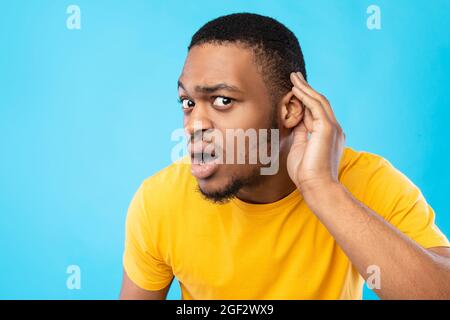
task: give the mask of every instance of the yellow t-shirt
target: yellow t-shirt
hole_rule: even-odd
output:
[[[299,192],[295,191],[279,201],[268,204],[251,204],[235,199],[226,204],[215,204],[203,199],[197,188],[196,179],[191,175],[189,165],[180,162],[171,165],[144,181],[131,202],[127,217],[125,250],[123,260],[125,270],[130,279],[140,287],[147,290],[158,290],[167,286],[174,276],[180,282],[183,299],[362,299],[363,279],[333,238],[304,202]],[[382,216],[409,237],[426,248],[437,246],[450,246],[449,242],[434,223],[434,211],[427,203],[419,189],[405,176],[380,156],[346,147],[339,165],[339,180],[356,198]]]

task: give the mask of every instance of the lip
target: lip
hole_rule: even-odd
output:
[[[188,150],[191,155],[191,172],[194,177],[198,179],[206,179],[210,177],[218,170],[219,166],[219,159],[214,159],[210,161],[204,162],[194,161],[193,156],[196,153],[200,153],[205,152],[205,150],[212,147],[215,152],[221,152],[216,149],[218,146],[211,146],[208,142],[204,141],[195,143],[188,144]]]
[[[191,165],[191,172],[194,177],[198,179],[206,179],[213,175],[218,169],[219,168],[219,164],[214,160],[209,162],[203,163],[196,163],[192,162]]]
[[[201,153],[205,151],[205,150],[209,148],[209,149],[216,150],[217,146],[211,144],[205,141],[198,141],[194,143],[190,143],[189,141],[187,148],[188,148],[188,153],[192,154],[191,155],[195,153]]]

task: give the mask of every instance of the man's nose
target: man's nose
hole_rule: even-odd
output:
[[[203,104],[198,104],[193,107],[191,112],[185,117],[185,130],[189,137],[194,137],[194,134],[208,130],[213,128],[213,124],[209,117],[208,110],[206,109],[209,107]]]

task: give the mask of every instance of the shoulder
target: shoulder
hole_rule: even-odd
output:
[[[340,166],[339,179],[356,198],[378,212],[383,215],[387,215],[393,211],[397,205],[410,205],[423,198],[421,191],[407,176],[395,167],[385,158],[377,154],[365,151],[358,151],[346,146]]]
[[[412,188],[416,188],[413,182],[403,173],[399,170],[388,160],[380,155],[365,151],[358,151],[350,147],[346,147],[340,165],[339,174],[339,178],[345,182],[350,184],[354,184],[357,182],[367,188],[373,187],[379,184],[389,185],[393,187]]]
[[[153,243],[160,242],[165,243],[165,237],[172,235],[175,230],[180,230],[180,225],[183,220],[186,203],[196,195],[196,183],[195,179],[190,172],[190,166],[186,163],[178,161],[166,167],[143,181],[135,193],[128,209],[126,222],[127,228],[127,232],[143,239],[153,239]]]
[[[140,190],[146,203],[153,206],[159,204],[166,206],[171,203],[179,201],[196,186],[195,180],[190,171],[190,162],[184,158],[166,167],[144,180],[141,185]]]
[[[347,178],[352,177],[356,175],[366,174],[378,169],[386,165],[389,165],[389,163],[386,159],[379,155],[371,152],[357,150],[351,147],[346,146],[344,149],[343,156],[342,155],[339,171],[339,175]]]

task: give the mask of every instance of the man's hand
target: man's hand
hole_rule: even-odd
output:
[[[291,80],[293,84],[292,92],[302,103],[305,108],[303,111],[304,115],[303,120],[293,129],[293,142],[287,160],[287,166],[290,177],[300,191],[304,192],[338,182],[338,169],[345,142],[345,134],[336,119],[332,109],[326,98],[311,88],[304,79],[300,72],[296,73],[291,73]],[[312,134],[308,139],[308,133]]]
[[[439,248],[425,249],[397,229],[378,214],[356,199],[338,180],[338,171],[345,140],[345,136],[333,113],[329,102],[306,83],[301,75],[292,73],[291,80],[294,85],[292,92],[303,104],[304,119],[293,129],[293,139],[287,162],[288,172],[291,178],[301,192],[310,208],[330,233],[362,276],[367,280],[367,268],[372,265],[378,266],[382,273],[382,287],[374,290],[381,298],[394,299],[450,299],[450,269],[449,248]],[[308,133],[312,134],[308,140]]]

